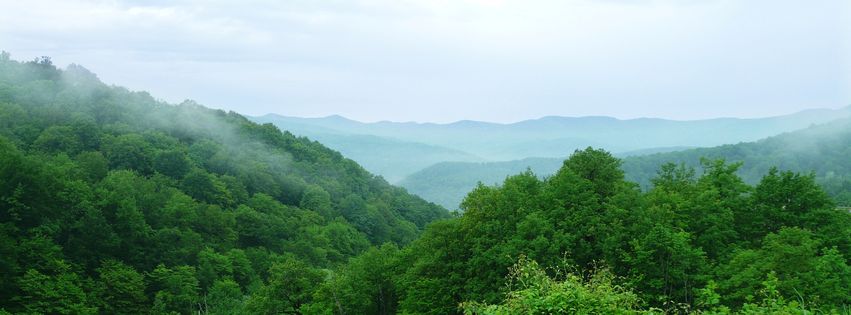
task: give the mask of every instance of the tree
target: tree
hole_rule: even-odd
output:
[[[814,238],[812,232],[798,228],[787,228],[783,227],[776,233],[769,233],[763,240],[761,249],[738,251],[729,262],[719,268],[720,280],[719,285],[723,298],[733,305],[739,305],[758,295],[761,284],[770,273],[777,277],[776,290],[784,296],[806,296],[826,306],[838,306],[850,304],[847,294],[833,292],[832,288],[851,285],[851,270],[835,249],[820,249],[820,241]]]
[[[321,231],[324,237],[328,239],[330,248],[334,250],[329,255],[330,261],[343,262],[346,257],[352,257],[361,253],[370,246],[369,240],[360,232],[346,222],[342,217],[338,218],[327,224]]]
[[[152,162],[153,154],[150,146],[143,137],[137,134],[125,134],[108,140],[104,146],[105,156],[109,160],[111,169],[123,169],[134,170],[142,174],[150,174],[152,167]]]
[[[244,303],[244,297],[240,289],[240,285],[232,280],[228,279],[217,280],[211,287],[205,298],[205,302],[207,314],[216,315],[220,314],[224,315],[241,314]]]
[[[318,213],[328,220],[332,219],[338,215],[334,210],[331,201],[329,193],[320,187],[315,185],[310,185],[304,191],[300,202],[299,207],[303,209],[312,210]]]
[[[99,289],[97,289],[101,312],[109,314],[145,314],[149,308],[147,298],[145,294],[145,288],[144,277],[131,267],[125,264],[115,260],[106,260],[97,270],[99,275],[97,283]]]
[[[293,258],[287,258],[282,262],[273,264],[270,268],[268,282],[255,293],[249,300],[247,306],[248,311],[255,314],[301,314],[303,306],[311,301],[313,291],[323,278],[323,273],[310,267],[304,263]]]
[[[461,307],[465,314],[607,314],[652,314],[652,311],[643,311],[638,308],[640,301],[638,296],[614,283],[615,278],[606,270],[600,270],[595,273],[586,281],[583,277],[568,273],[558,275],[564,280],[556,280],[552,278],[534,261],[521,257],[515,265],[511,267],[507,280],[509,291],[501,303],[489,305],[484,303],[470,302],[461,303]]]
[[[159,265],[151,272],[150,277],[152,283],[150,287],[155,291],[154,300],[153,311],[160,313],[168,313],[173,312],[181,314],[190,314],[195,312],[199,307],[197,303],[199,302],[199,288],[198,281],[195,274],[195,268],[190,266],[179,266],[172,268],[168,268],[161,264]]]
[[[781,172],[776,168],[772,168],[762,179],[755,188],[751,199],[753,210],[742,213],[742,217],[739,221],[740,229],[746,232],[747,238],[758,239],[768,233],[779,231],[783,227],[803,227],[808,225],[809,213],[824,209],[834,209],[834,204],[819,186],[815,182],[814,174],[804,175],[787,171]]]
[[[198,270],[197,270],[200,287],[202,291],[207,291],[214,282],[219,280],[232,279],[233,277],[233,267],[228,256],[217,253],[210,248],[206,248],[198,254]]]
[[[81,148],[80,140],[69,126],[51,126],[43,131],[35,141],[33,145],[45,152],[49,153],[66,152],[70,154],[76,154]]]
[[[620,167],[622,162],[604,150],[589,147],[583,150],[576,150],[564,163],[564,167],[568,168],[581,177],[591,182],[597,195],[602,199],[609,197],[616,193],[624,177],[624,173]]]
[[[398,290],[396,285],[393,281],[398,272],[396,258],[398,254],[398,248],[388,243],[378,248],[374,247],[354,258],[343,268],[331,276],[331,280],[326,282],[317,290],[314,303],[307,307],[314,312],[318,312],[350,314],[397,314]]]
[[[86,180],[93,183],[103,179],[107,174],[109,170],[109,162],[100,151],[87,151],[79,154],[75,158],[77,164],[82,170]]]
[[[186,154],[178,150],[167,150],[165,151],[161,151],[153,158],[153,167],[155,171],[176,179],[180,179],[189,172],[192,166],[191,162],[186,155]]]
[[[196,168],[186,174],[181,183],[181,187],[187,194],[200,201],[218,205],[227,206],[231,204],[232,198],[225,184],[212,175],[201,169]]]
[[[46,274],[34,269],[30,269],[17,281],[22,294],[16,298],[22,304],[25,311],[29,313],[68,314],[97,314],[97,307],[93,306],[83,286],[84,280],[72,270],[70,265],[62,261],[56,261],[57,269],[54,274]]]
[[[466,259],[470,257],[460,226],[460,220],[450,219],[436,222],[428,226],[422,236],[402,252],[400,265],[408,267],[404,274],[397,280],[400,290],[399,308],[401,313],[436,314],[452,314],[458,312],[458,304],[464,301],[468,276],[467,272]]]
[[[240,249],[231,249],[227,254],[233,270],[233,280],[240,285],[243,290],[248,290],[255,282],[259,281],[258,275],[255,271],[253,265],[244,251]]]
[[[707,264],[704,253],[699,249],[691,247],[689,234],[657,224],[644,235],[630,242],[632,249],[626,255],[625,260],[636,288],[640,288],[643,297],[658,305],[663,305],[670,302],[680,303],[688,305],[694,301],[693,292],[695,288],[702,286],[701,277]]]
[[[730,254],[732,246],[738,238],[735,221],[740,214],[748,211],[746,195],[750,189],[735,172],[741,167],[741,163],[728,164],[723,160],[714,160],[702,159],[704,174],[698,179],[697,188],[697,193],[689,207],[685,212],[688,218],[685,230],[695,237],[694,244],[705,252],[709,258],[714,259]]]

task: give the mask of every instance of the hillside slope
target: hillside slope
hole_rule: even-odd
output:
[[[356,123],[342,117],[334,116],[321,119],[330,122],[332,126],[326,127],[324,123],[318,124],[316,119],[309,119],[293,118],[274,115],[265,115],[258,117],[248,117],[253,121],[260,123],[271,123],[282,129],[300,136],[304,136],[314,139],[354,160],[371,172],[381,176],[391,183],[396,183],[409,175],[429,166],[446,161],[473,162],[485,161],[484,159],[464,151],[416,141],[402,140],[392,137],[355,133],[334,129]]]
[[[318,268],[338,265],[373,245],[386,243],[407,244],[431,221],[448,217],[447,210],[411,195],[362,169],[358,164],[316,142],[284,132],[271,125],[258,125],[235,113],[212,110],[190,101],[175,106],[158,101],[148,94],[105,85],[92,73],[75,64],[59,71],[46,57],[30,62],[17,62],[0,54],[0,311],[38,313],[193,312],[198,309],[199,296],[213,293],[215,285],[247,294],[265,287],[285,265],[297,269],[303,264]]]
[[[494,185],[503,181],[507,176],[520,173],[528,169],[532,170],[535,174],[549,175],[555,173],[562,165],[564,159],[552,158],[530,158],[520,160],[501,162],[471,163],[457,162],[444,162],[433,165],[411,175],[400,181],[399,185],[405,188],[409,191],[430,201],[441,205],[449,209],[457,209],[459,205],[468,192],[475,188],[478,182],[488,185]]]
[[[753,142],[743,143],[707,148],[700,148],[688,150],[625,158],[623,168],[628,179],[639,183],[646,188],[650,185],[650,179],[654,177],[660,165],[667,162],[683,163],[689,166],[699,167],[701,158],[717,159],[722,158],[731,162],[743,162],[742,166],[738,173],[744,181],[751,184],[756,183],[773,165],[781,169],[807,173],[812,172],[816,175],[816,179],[837,202],[844,205],[851,205],[851,140],[851,119],[840,119],[835,121]]]

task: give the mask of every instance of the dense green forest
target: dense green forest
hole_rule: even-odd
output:
[[[530,171],[511,176],[498,186],[479,185],[468,194],[455,215],[392,186],[332,150],[269,125],[254,124],[237,114],[207,109],[190,101],[171,106],[143,93],[105,85],[79,65],[60,71],[46,58],[20,63],[0,54],[0,307],[0,313],[49,314],[651,314],[655,313],[754,314],[848,313],[851,306],[851,212],[840,209],[816,182],[814,175],[769,169],[751,186],[738,175],[740,164],[704,158],[698,170],[684,164],[665,164],[657,169],[646,192],[625,178],[621,160],[603,150],[590,148],[573,153],[554,175],[541,179]]]
[[[848,265],[851,242],[851,213],[837,208],[810,175],[769,170],[755,187],[747,185],[735,174],[740,165],[705,159],[701,176],[685,165],[664,164],[653,179],[654,188],[643,194],[637,184],[625,181],[620,161],[605,151],[592,149],[575,152],[554,175],[542,180],[529,171],[508,178],[500,186],[478,186],[462,202],[463,216],[432,225],[411,247],[412,267],[402,279],[414,279],[417,298],[409,305],[405,299],[400,306],[422,312],[440,306],[439,314],[453,312],[456,303],[466,301],[464,309],[471,313],[499,314],[689,312],[725,313],[738,311],[754,314],[777,312],[781,314],[801,313],[805,310],[847,312],[851,299],[851,270]]]
[[[323,280],[321,269],[334,268],[373,245],[388,244],[402,245],[414,240],[428,222],[449,216],[445,209],[408,194],[372,175],[353,162],[315,142],[278,130],[275,126],[254,124],[237,114],[211,110],[189,101],[176,106],[163,103],[144,93],[103,85],[94,74],[75,64],[59,71],[47,57],[30,62],[16,62],[5,53],[0,56],[0,275],[0,308],[17,313],[117,313],[170,312],[187,313],[201,309],[224,314],[218,295],[251,296],[245,305],[259,313],[287,312],[298,309],[309,294],[281,301],[269,295],[281,293],[272,289],[294,273],[306,281]],[[314,287],[307,282],[301,290]]]

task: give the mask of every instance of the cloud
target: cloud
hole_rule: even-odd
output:
[[[788,1],[759,1],[575,0],[557,1],[421,0],[275,1],[269,0],[87,1],[79,0],[57,1],[6,1],[0,14],[0,44],[19,59],[51,54],[58,63],[80,63],[98,73],[105,81],[147,91],[175,102],[189,97],[208,105],[253,114],[270,112],[311,116],[341,114],[364,120],[448,121],[462,119],[510,121],[546,115],[612,115],[622,117],[651,116],[694,118],[717,116],[759,116],[789,112],[808,107],[836,107],[849,104],[850,4],[841,0],[804,4]]]

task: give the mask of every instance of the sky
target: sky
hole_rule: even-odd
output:
[[[620,118],[653,117],[676,119],[698,119],[718,117],[760,117],[785,114],[811,108],[836,108],[851,105],[851,0],[792,1],[778,0],[351,0],[249,0],[235,1],[213,0],[140,1],[102,0],[0,0],[0,48],[21,61],[49,55],[58,66],[77,63],[96,73],[104,82],[150,92],[154,96],[175,104],[189,98],[207,106],[252,115],[271,113],[304,117],[339,115],[362,121],[450,122],[464,119],[501,122],[511,122],[553,115],[566,116],[606,115]]]

